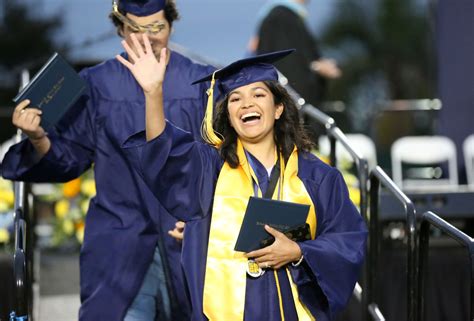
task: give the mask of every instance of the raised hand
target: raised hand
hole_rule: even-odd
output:
[[[324,58],[311,62],[311,69],[316,72],[322,76],[326,78],[333,79],[339,78],[342,74],[342,72],[334,59]]]
[[[143,34],[143,40],[144,48],[139,42],[135,34],[131,34],[132,43],[131,46],[123,39],[122,44],[127,53],[130,60],[126,60],[122,56],[118,55],[116,57],[125,67],[129,69],[146,94],[153,94],[156,90],[161,90],[166,68],[166,48],[163,48],[160,53],[160,57],[159,62],[156,58],[151,47],[147,34]]]
[[[247,253],[246,256],[253,259],[263,268],[271,268],[278,269],[289,263],[298,261],[301,257],[302,253],[300,248],[297,243],[293,241],[277,230],[265,224],[265,230],[273,236],[275,237],[275,242],[271,245],[261,249]]]
[[[33,140],[37,140],[43,138],[46,134],[44,130],[40,125],[42,111],[36,108],[28,107],[31,101],[27,100],[22,100],[15,108],[12,117],[12,121],[13,125],[22,130],[23,133]]]

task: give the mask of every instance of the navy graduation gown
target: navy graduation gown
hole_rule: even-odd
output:
[[[203,295],[206,257],[214,190],[223,161],[215,148],[199,142],[195,142],[190,135],[167,123],[165,130],[159,137],[145,144],[144,132],[133,135],[123,145],[129,152],[135,166],[140,169],[145,180],[153,192],[172,215],[187,222],[182,259],[193,307],[192,320],[208,320],[203,313]],[[299,153],[298,164],[298,175],[307,189],[316,208],[317,220],[316,239],[299,243],[304,256],[304,262],[298,267],[289,267],[291,275],[298,288],[300,298],[318,321],[330,320],[345,306],[351,295],[362,265],[365,252],[367,230],[363,220],[350,200],[344,180],[337,170],[325,164],[313,155],[306,153]],[[244,317],[245,321],[256,320],[281,320],[274,277],[272,272],[268,272],[256,279],[247,278],[246,296]],[[279,275],[286,320],[297,320],[289,282],[284,270],[279,269]],[[257,169],[260,173],[266,169]],[[260,177],[266,174],[256,174]]]
[[[42,159],[38,159],[31,144],[26,140],[12,147],[2,163],[2,175],[8,179],[35,182],[64,182],[77,177],[93,165],[98,195],[92,199],[86,219],[84,243],[81,250],[80,261],[81,301],[80,320],[122,320],[128,307],[139,289],[146,271],[152,260],[154,249],[158,242],[162,251],[164,261],[170,269],[166,271],[172,304],[177,308],[173,312],[173,320],[188,320],[190,305],[186,294],[180,262],[181,244],[168,236],[167,231],[174,228],[175,219],[162,207],[127,160],[120,145],[129,133],[145,129],[145,104],[143,91],[129,71],[114,58],[97,66],[83,70],[80,75],[89,83],[87,91],[60,122],[54,132],[47,133],[52,143],[51,149]],[[172,51],[164,83],[164,104],[166,117],[179,127],[189,131],[198,139],[207,99],[205,95],[206,84],[191,86],[192,81],[212,72],[214,68],[196,64],[178,53]]]

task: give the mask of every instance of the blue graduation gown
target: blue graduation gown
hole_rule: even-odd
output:
[[[316,239],[299,243],[304,256],[304,262],[298,267],[289,266],[291,275],[298,288],[299,295],[301,299],[318,321],[331,320],[346,304],[351,295],[364,259],[367,233],[365,223],[349,198],[346,185],[340,173],[309,153],[299,153],[298,164],[298,176],[304,184],[316,208],[317,220]],[[193,307],[192,320],[208,320],[203,313],[203,294],[206,258],[214,190],[223,161],[215,148],[193,140],[192,136],[167,123],[165,130],[159,137],[145,144],[144,133],[138,133],[132,136],[123,145],[129,152],[135,166],[141,170],[144,179],[150,188],[172,215],[187,222],[182,259]],[[266,273],[257,279],[247,278],[244,319],[248,321],[253,320],[280,320],[277,292],[273,273]],[[286,320],[297,320],[289,281],[284,270],[278,271]],[[267,176],[264,168],[260,165],[257,177]]]
[[[81,74],[88,84],[88,90],[59,123],[55,131],[48,133],[52,143],[51,149],[42,159],[38,159],[31,144],[26,140],[12,147],[3,161],[2,175],[8,179],[35,182],[64,182],[77,177],[93,165],[98,195],[91,201],[86,219],[85,236],[80,257],[81,302],[80,320],[122,320],[128,307],[138,291],[148,267],[152,261],[154,249],[158,241],[168,268],[168,287],[172,292],[171,302],[178,308],[173,311],[173,320],[188,320],[190,306],[185,289],[180,260],[181,244],[167,235],[167,231],[174,228],[175,219],[163,208],[128,162],[120,145],[129,134],[145,128],[145,105],[143,91],[129,71],[114,58],[96,66],[83,70]],[[164,83],[164,103],[166,117],[176,125],[191,132],[198,139],[207,99],[205,95],[206,84],[191,86],[192,81],[212,72],[214,68],[196,64],[178,53],[172,51]]]

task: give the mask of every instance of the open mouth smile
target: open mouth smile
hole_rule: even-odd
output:
[[[247,113],[243,115],[242,115],[240,119],[241,119],[243,123],[245,123],[253,121],[260,120],[261,116],[261,114],[257,112],[249,112],[251,113]]]

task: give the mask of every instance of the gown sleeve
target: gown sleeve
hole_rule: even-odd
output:
[[[214,191],[218,173],[222,165],[221,159],[216,149],[209,145],[195,141],[191,134],[176,127],[167,121],[164,132],[156,138],[147,142],[143,131],[133,135],[127,139],[123,145],[132,164],[143,178],[147,185],[163,206],[176,218],[183,221],[188,221],[202,218],[211,212]]]
[[[341,174],[335,169],[331,169],[318,184],[312,184],[313,188],[309,189],[316,206],[317,224],[316,240],[301,242],[299,244],[304,257],[303,263],[299,267],[293,268],[291,272],[300,293],[302,300],[319,320],[331,320],[337,312],[345,307],[352,293],[359,276],[365,255],[367,232],[365,222],[349,198],[347,188]]]
[[[88,80],[88,76],[86,70],[80,74],[89,85],[85,92],[77,102],[73,105],[53,129],[47,133],[51,143],[51,148],[43,157],[39,157],[35,149],[28,139],[25,139],[10,148],[2,162],[2,176],[7,179],[34,182],[66,182],[79,176],[90,167],[93,161],[95,145],[95,133],[93,123],[94,114],[92,89]]]

